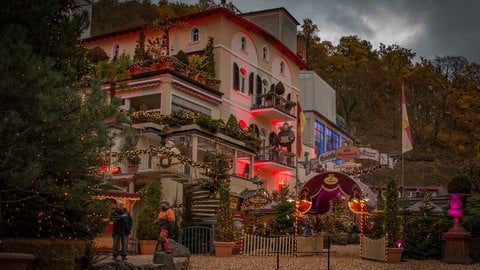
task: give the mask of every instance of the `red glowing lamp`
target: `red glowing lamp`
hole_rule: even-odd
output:
[[[298,201],[296,201],[296,214],[301,216],[306,214],[310,210],[312,206],[312,202],[309,201],[305,199]]]
[[[103,173],[112,174],[116,174],[121,173],[121,168],[118,166],[108,166],[104,165],[99,167],[99,172]]]

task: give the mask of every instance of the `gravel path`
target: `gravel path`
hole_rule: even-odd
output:
[[[359,258],[359,245],[349,245],[345,246],[332,246],[332,252],[330,258],[330,269],[328,266],[328,257],[325,252],[317,256],[301,256],[296,258],[288,257],[279,257],[279,267],[277,268],[277,257],[256,257],[240,255],[236,255],[224,258],[212,256],[205,256],[195,255],[190,257],[189,270],[210,270],[214,269],[231,270],[259,270],[282,269],[309,270],[313,269],[350,270],[381,270],[394,269],[425,270],[430,269],[435,270],[480,269],[480,264],[465,265],[461,264],[449,264],[436,260],[427,260],[423,261],[413,260],[405,260],[398,264],[388,264],[378,261],[366,260]]]
[[[277,269],[288,270],[379,270],[437,270],[480,270],[480,263],[468,265],[460,264],[448,264],[438,260],[405,260],[397,264],[389,264],[377,261],[361,259],[359,255],[359,245],[348,245],[344,246],[332,245],[330,260],[330,267],[328,267],[328,258],[327,253],[312,256],[284,257],[279,257],[279,267],[277,268],[277,257],[259,257],[240,255],[235,255],[228,257],[217,257],[209,255],[191,255],[188,270],[273,270]],[[136,255],[134,256],[128,256],[128,262],[136,265],[153,264],[153,255]]]

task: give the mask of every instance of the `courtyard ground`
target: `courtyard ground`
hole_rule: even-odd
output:
[[[383,262],[361,259],[359,255],[360,249],[359,245],[348,245],[344,246],[338,245],[333,245],[331,250],[330,259],[330,264],[328,264],[328,254],[324,253],[317,255],[309,256],[289,257],[279,256],[277,269],[277,257],[257,257],[241,255],[235,255],[228,257],[218,257],[207,255],[191,255],[189,263],[188,270],[251,270],[272,270],[270,269],[295,270],[327,269],[336,270],[387,270],[391,269],[400,270],[425,270],[429,269],[436,270],[459,270],[480,269],[480,263],[467,265],[463,264],[450,264],[437,260],[405,260],[398,264],[388,264]],[[153,256],[137,255],[139,256],[129,256],[129,262],[138,265],[152,263]]]

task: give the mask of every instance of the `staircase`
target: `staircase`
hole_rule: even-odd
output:
[[[184,183],[184,199],[186,202],[187,207],[190,207],[192,213],[192,217],[193,225],[198,226],[209,226],[216,224],[216,213],[218,206],[219,201],[214,194],[208,191],[200,189],[197,184],[190,184]]]

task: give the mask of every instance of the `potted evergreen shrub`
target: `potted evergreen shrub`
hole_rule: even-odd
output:
[[[390,178],[387,182],[386,190],[386,194],[384,220],[384,232],[386,236],[387,240],[387,263],[399,263],[403,252],[403,244],[401,226],[401,218],[399,208],[399,199],[397,189],[397,182],[394,178]]]
[[[141,195],[141,203],[137,220],[137,230],[136,230],[139,246],[140,254],[145,255],[153,255],[157,244],[158,234],[157,225],[155,221],[158,214],[161,210],[162,192],[162,187],[160,181],[153,181],[148,184],[140,191]]]
[[[229,163],[224,154],[223,155],[218,148],[214,152],[205,157],[204,161],[209,167],[205,175],[209,177],[210,181],[215,182],[218,188],[219,202],[217,212],[216,211],[217,222],[214,228],[214,243],[215,255],[223,257],[231,255],[235,244],[234,227],[234,222],[232,216],[230,192],[230,181],[228,173]]]
[[[282,82],[278,82],[275,86],[275,94],[280,96],[284,94],[285,92],[285,88]]]
[[[184,75],[186,75],[186,69],[189,65],[189,60],[187,55],[183,50],[179,50],[175,56],[177,58],[178,62],[176,65],[176,70]]]
[[[143,31],[140,31],[139,36],[137,40],[133,58],[134,63],[136,63],[142,70],[142,72],[145,72],[150,71],[150,65],[152,62],[152,57],[149,50],[147,50],[145,42],[147,40]]]

